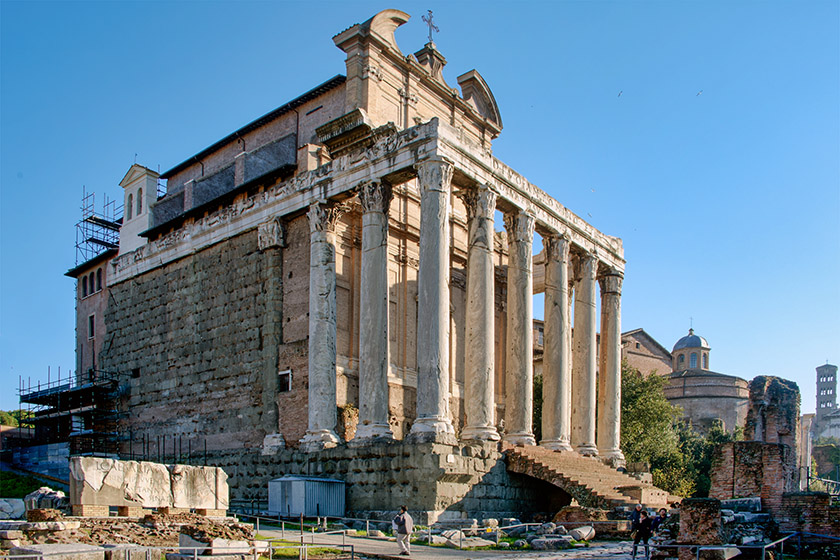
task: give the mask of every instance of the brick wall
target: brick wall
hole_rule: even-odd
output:
[[[680,508],[680,526],[678,542],[688,544],[715,545],[724,543],[724,539],[721,515],[721,504],[718,499],[706,498],[689,498],[682,501]],[[722,551],[701,551],[700,558],[711,559],[723,559]],[[687,548],[680,548],[679,553],[680,560],[689,560],[697,557],[695,552]]]
[[[715,449],[712,463],[710,497],[720,499],[751,497],[761,497],[764,511],[775,511],[781,506],[782,494],[795,489],[795,452],[787,445],[765,443],[756,441],[726,442]]]
[[[775,513],[775,518],[781,531],[798,531],[829,535],[840,538],[840,505],[831,505],[830,494],[814,492],[809,493],[801,492],[785,494],[782,498],[780,508]]]

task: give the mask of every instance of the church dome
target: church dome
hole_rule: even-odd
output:
[[[705,338],[694,334],[693,328],[691,328],[688,335],[679,339],[673,348],[672,353],[684,348],[696,348],[711,349]]]

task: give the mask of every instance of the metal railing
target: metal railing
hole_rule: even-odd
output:
[[[343,549],[349,553],[350,560],[355,560],[355,546],[346,544],[322,543],[296,544],[285,542],[281,543],[273,540],[256,541],[261,544],[250,545],[225,549],[226,553],[244,556],[249,556],[253,560],[257,560],[261,557],[267,556],[268,559],[272,559],[275,551],[285,549],[297,549],[299,560],[308,560],[309,550],[315,548]],[[137,560],[133,553],[140,555],[146,560],[153,560],[153,552],[157,550],[163,553],[168,551],[184,555],[192,554],[192,560],[199,560],[207,549],[213,547],[209,545],[202,547],[163,546],[116,545],[119,552],[124,552],[126,559]],[[59,557],[66,558],[71,552],[64,551],[52,553],[23,554],[13,556],[14,560],[35,559],[40,559],[52,557]]]

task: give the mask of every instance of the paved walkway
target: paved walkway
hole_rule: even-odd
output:
[[[632,543],[628,542],[597,542],[586,548],[579,548],[560,551],[541,552],[532,550],[519,552],[514,551],[464,550],[425,546],[413,544],[408,558],[412,560],[445,560],[450,559],[471,560],[623,560],[631,558]],[[393,540],[335,535],[326,535],[315,533],[315,544],[343,544],[353,545],[355,552],[365,556],[390,560],[402,560],[408,557],[398,555],[397,543]],[[281,538],[280,530],[261,530],[260,535],[271,538]],[[299,534],[287,530],[286,540],[299,540]],[[306,533],[304,543],[310,543],[312,535]],[[640,553],[639,558],[644,558]]]

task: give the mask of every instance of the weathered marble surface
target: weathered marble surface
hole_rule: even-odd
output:
[[[583,455],[598,455],[595,439],[596,421],[596,274],[598,262],[594,255],[587,253],[579,257],[579,272],[576,277],[575,292],[573,380],[572,403],[572,445],[577,452]]]
[[[148,462],[126,461],[93,457],[73,457],[70,461],[70,500],[73,505],[133,506],[150,508],[169,507],[203,509],[228,509],[229,493],[226,474],[221,468],[180,465],[166,465]]]

